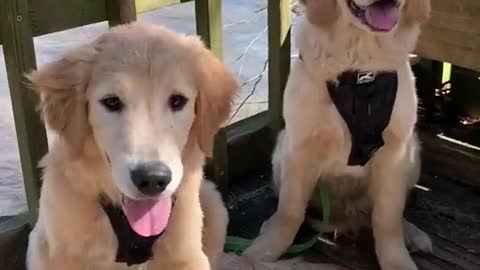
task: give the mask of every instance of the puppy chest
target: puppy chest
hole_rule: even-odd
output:
[[[398,86],[398,77],[396,72],[370,72],[346,71],[339,75],[336,81],[328,81],[327,84],[329,95],[342,119],[345,122],[351,137],[351,147],[347,165],[352,166],[359,165],[364,167],[377,150],[384,145],[382,134],[389,124],[396,98]]]

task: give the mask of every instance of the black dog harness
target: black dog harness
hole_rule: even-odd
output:
[[[385,129],[389,124],[396,97],[398,85],[398,77],[396,72],[371,72],[345,71],[337,77],[338,81],[328,81],[327,85],[330,96],[340,114],[348,126],[351,135],[352,145],[348,161],[349,166],[359,165],[364,166],[378,149],[384,145],[382,134]]]
[[[145,263],[153,257],[152,247],[155,242],[162,234],[146,237],[139,235],[131,228],[127,218],[124,213],[121,207],[113,204],[102,196],[99,201],[110,222],[118,240],[118,247],[116,257],[116,262],[125,263],[129,266]]]
[[[338,111],[348,126],[351,136],[352,144],[348,162],[349,167],[357,165],[365,166],[370,159],[377,150],[384,145],[382,134],[389,123],[396,98],[398,86],[398,76],[396,72],[387,71],[381,72],[364,72],[348,70],[337,76],[337,81],[328,81],[327,86],[330,97],[334,103]],[[303,61],[301,53],[298,58]]]

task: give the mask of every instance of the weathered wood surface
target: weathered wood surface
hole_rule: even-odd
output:
[[[106,0],[107,8],[107,17],[110,27],[122,24],[126,24],[131,22],[136,21],[136,13],[135,0]]]
[[[478,71],[480,71],[480,1],[476,0],[432,0],[432,13],[429,22],[424,26],[422,34],[416,50],[418,54],[425,58],[445,62],[449,62],[458,66]]]
[[[28,219],[24,216],[20,216],[16,217],[0,217],[0,269],[5,270],[25,270],[25,257],[28,240],[28,235],[30,231],[30,227]]]
[[[282,114],[283,102],[283,95],[290,69],[291,30],[291,13],[290,0],[268,0],[268,21],[269,29],[268,33],[269,47],[268,53],[269,57],[268,70],[268,77],[269,93],[268,97],[269,105],[270,124],[273,130],[278,131],[283,127],[283,118]]]
[[[434,253],[429,255],[417,253],[412,256],[420,269],[436,270],[445,269],[472,270],[480,269],[480,233],[480,211],[480,203],[479,190],[450,181],[445,178],[424,174],[420,184],[430,189],[430,191],[415,190],[406,211],[407,219],[429,234],[432,239],[434,247]],[[337,261],[351,268],[360,270],[377,269],[373,248],[373,238],[369,232],[363,231],[358,241],[345,240],[336,248],[320,245],[320,251],[331,260]]]
[[[480,269],[480,221],[480,201],[479,190],[448,179],[423,173],[420,184],[428,188],[429,192],[416,189],[413,192],[406,210],[406,218],[431,236],[434,248],[433,254],[414,253],[413,257],[420,270],[443,270],[447,269],[466,270],[475,270]],[[229,234],[251,238],[257,234],[263,220],[269,217],[276,210],[276,199],[267,181],[268,175],[257,175],[249,177],[243,177],[242,181],[237,181],[225,198],[230,214]],[[360,232],[358,236],[348,238],[343,236],[333,241],[333,236],[329,235],[330,240],[336,243],[334,247],[320,242],[306,256],[309,260],[317,262],[329,262],[339,264],[353,270],[379,270],[376,260],[373,243],[373,238],[370,230],[366,229]],[[303,226],[297,238],[297,243],[302,242],[312,237],[313,233],[307,226]]]
[[[116,4],[122,2],[128,5],[136,5],[136,13],[141,13],[172,5],[191,1],[193,0],[70,0],[66,1],[62,0],[28,0],[29,12],[31,19],[33,36],[38,36],[90,24],[109,20],[110,16],[108,11],[112,3]],[[127,16],[131,17],[131,11],[125,10],[123,17]],[[1,37],[0,44],[3,44]],[[0,38],[2,30],[0,30]]]
[[[29,10],[32,20],[31,19],[33,34],[36,36],[54,32],[107,20],[107,7],[106,0],[70,0],[66,1],[62,0],[29,0]]]
[[[160,8],[172,5],[188,2],[193,1],[194,0],[135,0],[136,4],[137,13],[141,13],[151,11]],[[202,1],[204,0],[199,0]]]
[[[28,207],[31,212],[32,222],[36,220],[38,209],[38,203],[41,172],[37,165],[39,160],[46,154],[48,147],[46,133],[45,129],[37,111],[38,98],[36,94],[27,87],[24,74],[36,68],[35,56],[28,3],[27,0],[4,0],[0,2],[0,23],[2,38],[6,42],[3,46],[11,97],[13,112],[22,168],[22,172],[27,196]]]
[[[480,151],[475,149],[470,148],[457,143],[448,141],[436,136],[430,132],[421,132],[420,136],[422,147],[423,169],[428,173],[435,174],[454,179],[463,183],[478,187],[480,187]]]

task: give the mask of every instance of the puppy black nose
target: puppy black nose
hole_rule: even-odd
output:
[[[151,196],[157,195],[164,191],[166,187],[171,181],[171,171],[164,163],[160,162],[151,162],[149,163],[144,163],[137,165],[134,169],[130,171],[130,175],[133,182],[140,192],[146,195]]]

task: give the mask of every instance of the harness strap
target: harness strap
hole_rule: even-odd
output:
[[[144,263],[153,258],[153,246],[155,242],[162,234],[146,237],[139,235],[132,229],[121,207],[117,205],[112,204],[105,196],[101,196],[99,201],[105,213],[108,217],[118,241],[118,245],[116,257],[116,262],[127,264],[127,266],[136,265]]]
[[[390,122],[390,120],[396,98],[398,85],[398,77],[396,72],[362,72],[349,70],[342,73],[337,77],[337,81],[328,81],[327,86],[330,97],[334,103],[338,111],[344,120],[350,132],[352,145],[348,161],[348,165],[352,166],[356,165],[365,166],[376,151],[385,144],[382,134]]]
[[[249,239],[239,237],[231,236],[227,236],[226,242],[224,248],[224,252],[231,252],[239,254],[246,250],[252,243],[253,241]],[[322,209],[322,216],[323,214],[322,223],[326,226],[330,223],[331,211],[331,203],[330,194],[327,188],[320,184],[319,191],[320,203],[321,204],[317,206]],[[318,233],[306,242],[300,244],[292,245],[286,250],[285,255],[299,255],[307,251],[317,243],[319,239],[323,236],[323,230]]]

